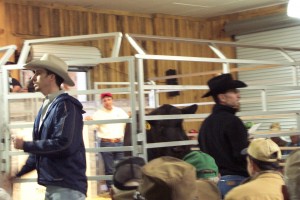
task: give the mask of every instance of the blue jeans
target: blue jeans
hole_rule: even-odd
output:
[[[225,196],[227,192],[228,192],[232,189],[240,184],[246,177],[237,175],[224,175],[226,176],[221,176],[221,177],[218,183],[218,187],[221,193],[222,197],[223,200]]]
[[[121,160],[124,156],[124,152],[101,152],[102,157],[103,159],[105,171],[105,175],[112,175],[114,171],[114,168],[115,162]],[[123,142],[114,143],[106,142],[102,142],[101,140],[100,145],[100,147],[118,147],[123,146]],[[107,184],[108,189],[111,188],[112,182],[113,181],[110,180],[106,181],[106,186]]]
[[[65,200],[69,199],[76,200],[85,200],[86,198],[86,196],[82,193],[78,191],[72,189],[55,186],[47,186],[46,189],[45,200]]]

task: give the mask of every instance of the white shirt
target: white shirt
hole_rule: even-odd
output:
[[[109,139],[113,139],[117,138],[122,139],[124,138],[125,127],[126,123],[112,123],[108,124],[101,124],[97,125],[97,136],[101,138]],[[126,119],[130,117],[128,115],[123,109],[113,106],[112,110],[107,110],[106,108],[102,107],[97,111],[95,112],[93,116],[93,120],[100,120],[119,119]]]

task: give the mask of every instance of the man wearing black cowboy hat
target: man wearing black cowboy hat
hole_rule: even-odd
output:
[[[213,157],[218,165],[221,176],[218,186],[223,196],[232,188],[240,183],[244,178],[248,176],[247,170],[246,157],[240,154],[243,149],[248,147],[248,134],[243,122],[234,114],[239,110],[240,104],[239,102],[240,98],[240,94],[238,88],[248,87],[244,82],[237,80],[233,80],[231,74],[223,74],[209,80],[208,84],[210,91],[203,95],[202,98],[205,97],[212,96],[216,104],[213,108],[212,114],[205,119],[199,131],[198,140],[201,151],[207,153]]]

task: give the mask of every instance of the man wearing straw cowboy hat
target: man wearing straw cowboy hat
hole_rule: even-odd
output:
[[[199,131],[198,139],[200,150],[212,156],[215,160],[217,165],[218,165],[221,176],[218,186],[223,196],[232,188],[240,183],[244,178],[248,176],[246,165],[246,156],[240,154],[241,150],[247,147],[249,143],[247,130],[243,123],[235,114],[239,109],[240,94],[238,88],[242,88],[247,86],[244,82],[233,79],[231,74],[223,74],[213,78],[208,81],[208,85],[211,90],[201,97],[205,97],[212,96],[216,104],[213,108],[212,114],[206,118],[204,122],[203,122]]]
[[[45,200],[64,200],[68,199],[81,200],[86,199],[87,185],[85,148],[82,133],[83,125],[82,114],[84,113],[82,105],[78,100],[70,96],[59,88],[62,83],[64,83],[74,87],[74,83],[67,73],[68,66],[62,59],[50,54],[44,54],[40,60],[30,62],[23,67],[32,70],[35,76],[32,77],[35,90],[41,92],[45,97],[44,102],[35,120],[33,128],[33,141],[24,141],[22,137],[18,136],[12,137],[15,149],[21,149],[30,154],[25,164],[15,176],[19,177],[35,169],[38,175],[37,182],[46,187]]]

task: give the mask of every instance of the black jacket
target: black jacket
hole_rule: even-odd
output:
[[[55,99],[49,107],[39,131],[39,125],[41,113],[41,109],[39,112],[34,122],[33,141],[25,142],[23,147],[24,151],[30,153],[26,163],[17,175],[20,176],[33,170],[36,169],[38,174],[38,183],[45,186],[50,185],[68,188],[79,191],[86,195],[87,189],[86,164],[85,149],[82,132],[83,126],[82,113],[83,115],[82,105],[78,100],[66,94],[61,94]]]
[[[248,147],[248,134],[246,129],[242,121],[236,116],[235,117],[236,110],[230,107],[222,105],[216,104],[213,109],[212,114],[205,119],[199,131],[198,139],[200,150],[211,155],[215,160],[220,172],[222,176],[227,175],[239,175],[247,177],[248,175],[247,171],[246,156],[241,155],[241,150]]]

